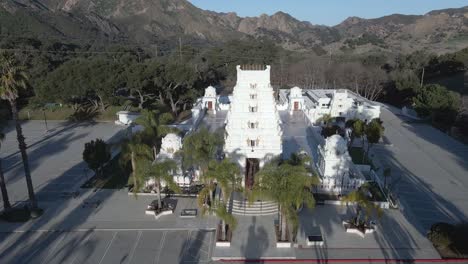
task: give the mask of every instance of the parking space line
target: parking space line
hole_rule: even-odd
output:
[[[79,244],[76,248],[77,248],[77,249],[88,242],[86,241],[90,241],[88,240],[96,233],[92,232],[80,243]],[[74,263],[76,260],[78,256],[79,255],[76,255],[71,262],[71,264],[75,264]]]
[[[208,258],[208,262],[211,258],[211,253],[213,244],[212,246],[213,235],[212,232],[209,232],[210,236],[210,239],[208,251],[208,256],[207,256]]]
[[[139,231],[137,237],[137,239],[136,239],[134,247],[133,247],[129,257],[129,259],[128,263],[131,263],[133,257],[137,247],[140,239],[141,239],[142,233],[142,231]]]
[[[186,252],[190,246],[190,242],[192,241],[191,235],[192,231],[188,231],[187,234],[186,240],[185,247],[184,247],[182,252],[181,255],[183,257],[185,256]]]
[[[41,262],[41,264],[43,263],[47,263],[44,261],[46,261],[56,249],[58,246],[62,241],[65,238],[66,234],[64,233],[60,233],[61,237],[54,246],[49,252],[46,256]]]
[[[101,264],[103,260],[108,252],[118,232],[114,232],[113,236],[106,249],[103,256],[102,257],[99,263],[100,264]]]
[[[164,244],[166,235],[167,233],[167,232],[166,230],[163,234],[163,236],[161,240],[159,250],[156,255],[155,258],[155,262],[153,263],[157,264],[159,263],[159,259],[162,251],[163,249]]]

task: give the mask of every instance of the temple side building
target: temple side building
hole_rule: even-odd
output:
[[[329,115],[332,117],[341,117],[347,120],[352,119],[371,120],[380,117],[380,105],[370,101],[350,91],[343,89],[334,90],[324,89],[302,89],[295,87],[288,90],[284,89],[280,91],[280,102],[289,110],[290,114],[299,111],[303,111],[306,116],[314,123],[324,116]]]
[[[276,105],[273,89],[270,82],[270,66],[261,66],[251,65],[249,66],[237,66],[237,82],[235,87],[234,87],[229,110],[227,114],[225,132],[225,144],[224,151],[229,157],[238,162],[245,174],[244,184],[249,188],[253,183],[253,178],[256,172],[262,167],[265,162],[274,157],[282,154],[282,139],[281,120]]]

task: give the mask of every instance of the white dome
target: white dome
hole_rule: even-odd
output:
[[[290,91],[290,96],[293,97],[302,97],[302,89],[296,86],[296,87],[291,88]]]
[[[165,153],[172,154],[178,151],[182,148],[182,142],[181,137],[176,134],[172,133],[168,133],[162,140],[161,148],[161,152]]]
[[[339,155],[344,154],[347,150],[347,145],[345,140],[339,135],[332,135],[325,140],[325,151],[329,153],[335,153],[335,155]]]
[[[205,91],[205,97],[216,97],[216,89],[212,86],[210,86],[206,88]]]

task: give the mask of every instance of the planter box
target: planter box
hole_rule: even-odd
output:
[[[348,222],[347,224],[344,220],[343,225],[347,233],[357,234],[363,238],[364,238],[366,234],[370,234],[375,232],[376,230],[376,228],[372,227],[367,227],[362,231],[355,227],[351,227],[351,226]]]
[[[157,211],[151,210],[145,210],[145,214],[148,215],[153,215],[154,216],[156,212]]]
[[[279,225],[275,224],[276,241],[277,239],[276,246],[278,248],[291,248],[292,246],[292,242],[290,242],[289,230],[287,229],[283,232],[286,232],[286,237],[287,241],[278,241],[280,240],[279,231]]]
[[[222,235],[221,237],[222,229],[222,224],[218,224],[217,228],[216,241],[216,247],[230,247],[232,238],[232,232],[228,225],[226,225],[226,239],[228,240],[222,240]]]
[[[230,247],[231,243],[232,242],[226,241],[217,241],[216,243],[216,247]]]
[[[183,209],[180,214],[180,217],[183,218],[195,218],[197,216],[198,212],[198,210],[196,209]]]
[[[307,237],[307,241],[306,245],[309,246],[323,246],[324,244],[323,237],[320,235],[312,235],[314,236],[309,236]]]
[[[291,242],[277,242],[276,245],[277,248],[291,248],[292,244]]]
[[[166,215],[170,215],[174,213],[173,212],[172,210],[167,210],[169,211],[163,211],[160,213],[156,215],[155,216],[156,221],[158,219],[162,216]]]

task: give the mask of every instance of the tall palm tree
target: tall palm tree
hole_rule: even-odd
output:
[[[168,187],[176,193],[181,193],[180,188],[174,180],[172,172],[177,170],[177,163],[172,160],[157,160],[153,162],[148,161],[145,179],[153,179],[156,185],[158,198],[158,208],[162,208],[161,187],[161,182],[164,181]]]
[[[27,147],[25,142],[25,138],[23,134],[21,125],[18,117],[17,100],[19,96],[19,90],[27,88],[27,77],[23,67],[18,66],[15,60],[10,56],[4,54],[0,54],[0,98],[8,101],[11,107],[12,114],[12,118],[15,124],[17,134],[17,138],[22,159],[31,208],[32,215],[34,216],[41,211],[38,207],[34,191],[30,170],[28,156],[26,151]]]
[[[11,205],[9,201],[9,198],[6,186],[6,182],[4,176],[2,166],[2,160],[0,157],[0,191],[1,189],[3,203],[4,211],[7,212],[10,210],[11,210]],[[1,143],[4,139],[5,136],[3,132],[0,131],[0,149],[1,147]]]
[[[133,185],[132,191],[136,197],[138,191],[142,188],[145,180],[146,172],[145,164],[148,160],[152,160],[152,151],[147,145],[143,144],[141,138],[141,134],[136,134],[127,142],[123,146],[121,159],[124,163],[130,161],[132,170],[131,180]]]
[[[141,133],[143,140],[151,146],[153,150],[154,159],[156,159],[157,152],[157,148],[159,147],[161,139],[165,134],[172,132],[177,132],[179,130],[165,126],[173,120],[172,115],[168,113],[160,114],[158,113],[160,112],[144,109],[141,112],[141,116],[135,120],[135,123],[142,126],[143,130]]]
[[[223,199],[224,200],[214,205],[217,207],[215,211],[216,215],[222,220],[221,229],[222,227],[222,240],[226,240],[226,225],[228,225],[231,231],[235,229],[236,223],[235,219],[229,210],[230,206],[229,205],[232,192],[241,188],[242,177],[240,173],[240,170],[237,164],[232,162],[228,159],[225,159],[219,162],[214,160],[210,162],[207,172],[205,176],[206,177],[215,181],[220,187]]]
[[[197,131],[184,138],[184,140],[181,155],[182,153],[183,166],[185,169],[190,168],[194,168],[199,170],[203,181],[204,181],[205,187],[199,194],[199,201],[203,201],[204,205],[206,206],[208,202],[214,205],[213,196],[214,186],[212,178],[206,177],[204,175],[208,169],[209,164],[215,157],[218,150],[222,147],[223,141],[222,137],[217,133],[211,133],[206,127],[202,127]]]
[[[263,167],[255,176],[255,183],[248,198],[252,200],[258,197],[268,199],[278,203],[279,209],[279,224],[278,228],[280,240],[287,241],[287,232],[288,220],[293,227],[293,230],[297,230],[298,222],[297,209],[304,205],[309,208],[313,208],[316,204],[311,191],[312,186],[318,184],[318,177],[308,169],[305,161],[297,163],[296,161],[283,161],[278,159],[274,159]]]
[[[380,218],[383,212],[380,206],[371,201],[371,197],[369,195],[370,185],[367,183],[361,186],[356,190],[351,192],[342,198],[342,203],[356,203],[356,214],[352,221],[353,225],[357,226],[361,226],[365,224],[374,213]]]

